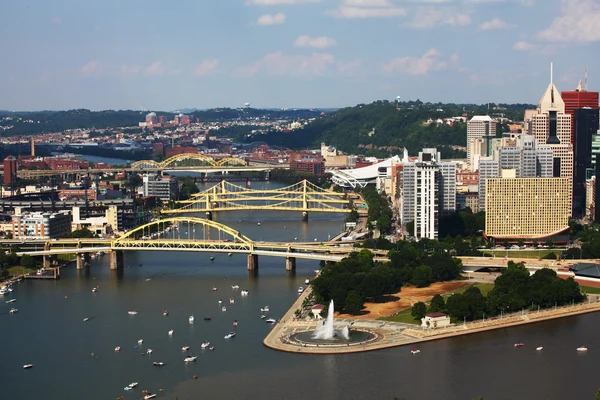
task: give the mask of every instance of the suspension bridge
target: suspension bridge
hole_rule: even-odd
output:
[[[350,203],[345,194],[324,189],[304,180],[289,186],[277,189],[249,189],[224,180],[218,184],[192,196],[192,199],[178,202],[182,207],[161,211],[166,214],[205,213],[210,218],[213,211],[263,210],[284,211],[301,211],[304,221],[308,219],[308,212],[347,213],[351,211]]]

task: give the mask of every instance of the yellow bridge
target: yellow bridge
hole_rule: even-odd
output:
[[[153,160],[142,160],[132,163],[130,167],[144,169],[148,168],[153,169],[162,169],[182,167],[207,166],[217,167],[232,166],[245,166],[248,164],[243,159],[230,157],[229,158],[215,159],[206,155],[191,153],[184,153],[167,158],[161,162],[157,162]]]
[[[345,194],[323,189],[307,181],[307,179],[292,185],[277,189],[254,190],[224,181],[202,192],[193,195],[192,199],[179,202],[183,207],[162,211],[167,214],[192,213],[205,212],[210,218],[210,213],[214,211],[259,210],[294,211],[302,211],[304,220],[308,218],[308,212],[323,212],[346,213],[351,211],[349,202]]]

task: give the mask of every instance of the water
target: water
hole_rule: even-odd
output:
[[[104,163],[112,165],[118,165],[123,166],[129,164],[134,161],[125,159],[106,157],[73,153],[78,155],[84,160],[89,162],[98,163]],[[62,152],[52,152],[51,155],[60,155],[65,154]]]
[[[121,271],[109,271],[108,256],[94,260],[91,268],[80,272],[71,267],[63,269],[61,281],[25,282],[15,285],[16,304],[0,304],[0,335],[2,346],[0,369],[1,399],[113,399],[121,395],[126,399],[140,399],[142,388],[159,393],[158,398],[179,399],[394,399],[472,399],[482,395],[486,399],[592,399],[600,385],[595,368],[600,350],[600,313],[420,344],[420,355],[411,356],[410,346],[367,353],[332,356],[300,355],[268,350],[261,342],[272,326],[260,319],[260,308],[270,305],[269,317],[280,318],[297,296],[297,289],[319,264],[313,261],[297,260],[296,276],[286,274],[283,259],[260,257],[258,277],[248,273],[245,256],[217,254],[211,263],[210,254],[134,252],[125,255],[125,268]],[[272,240],[324,240],[328,234],[334,235],[342,224],[343,216],[311,215],[308,223],[301,223],[299,213],[247,213],[215,214],[216,219],[232,226],[253,239]],[[198,362],[185,365],[181,346],[189,345]],[[233,320],[239,321],[234,338],[226,340],[222,337],[233,329]],[[215,348],[214,352],[200,350],[200,344],[207,339]],[[137,389],[126,393],[122,387],[134,381],[141,383]],[[575,349],[583,344],[589,348],[588,353],[578,353]],[[146,348],[153,348],[152,357],[140,355]],[[144,339],[143,349],[135,349],[138,339]],[[18,314],[8,315],[11,306],[20,309]],[[152,365],[153,360],[168,364],[161,368]],[[25,363],[35,364],[31,370],[21,369]],[[227,308],[227,312],[220,311],[219,298]],[[518,340],[526,344],[521,348],[512,347]],[[194,325],[188,324],[188,316],[196,316]],[[249,289],[247,298],[240,295],[241,289]],[[230,285],[240,285],[240,290],[234,292]],[[139,315],[129,316],[128,310],[138,311]],[[205,323],[204,316],[212,316],[212,321]],[[115,346],[121,346],[121,353],[114,353]],[[544,351],[535,351],[536,346],[544,346]]]

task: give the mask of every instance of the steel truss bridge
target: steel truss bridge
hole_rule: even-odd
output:
[[[306,219],[309,212],[323,212],[346,213],[351,211],[349,202],[344,193],[339,193],[323,189],[303,179],[303,181],[283,188],[258,190],[250,189],[225,181],[194,195],[192,199],[178,202],[183,207],[161,211],[167,214],[194,213],[220,211],[255,210],[294,211],[301,211]]]
[[[161,162],[157,162],[153,160],[141,160],[131,164],[131,168],[146,168],[161,169],[196,166],[211,166],[215,167],[232,166],[245,166],[248,164],[243,159],[230,157],[229,158],[215,159],[206,155],[190,153],[184,153],[167,158]]]

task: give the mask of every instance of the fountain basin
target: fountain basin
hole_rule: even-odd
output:
[[[374,332],[361,329],[350,329],[349,332],[348,338],[344,337],[341,332],[336,332],[332,338],[328,339],[315,338],[315,331],[311,330],[297,333],[288,336],[284,339],[288,343],[303,346],[333,347],[344,346],[350,346],[364,344],[376,340],[379,336]]]

